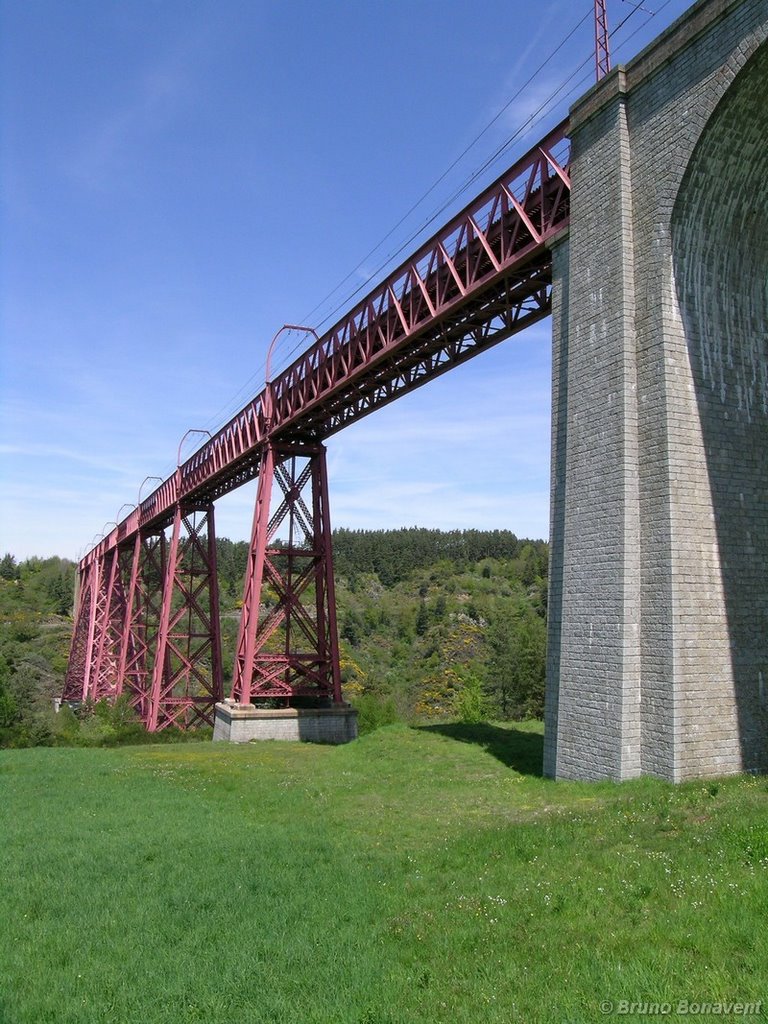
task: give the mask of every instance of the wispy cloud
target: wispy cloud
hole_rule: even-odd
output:
[[[84,450],[76,450],[45,444],[32,444],[20,445],[0,443],[0,455],[14,456],[33,459],[50,459],[54,460],[80,463],[107,472],[116,473],[118,470],[113,459],[95,456]]]
[[[40,216],[16,233],[12,289],[3,297],[7,344],[0,411],[2,538],[19,556],[47,551],[74,552],[136,495],[144,476],[173,472],[179,441],[188,427],[212,427],[258,392],[268,339],[306,294],[323,294],[349,270],[344,292],[369,279],[374,257],[352,268],[411,201],[400,175],[371,189],[364,168],[382,150],[410,176],[414,160],[414,132],[396,129],[416,108],[429,114],[416,119],[425,154],[445,154],[445,142],[459,127],[445,100],[468,82],[446,65],[443,34],[431,31],[432,5],[411,5],[412,29],[423,42],[413,75],[392,76],[388,32],[376,35],[377,5],[358,5],[354,20],[331,7],[316,19],[297,18],[295,5],[234,4],[99,5],[68,10],[69,45],[63,45],[54,19],[39,19],[28,5],[17,5],[25,31],[16,60],[19,94],[25,101],[18,172]],[[542,326],[497,348],[328,440],[332,519],[337,525],[506,525],[521,532],[545,533],[549,432],[548,327]],[[473,71],[468,128],[457,152],[489,121],[552,45],[553,21],[577,20],[569,0],[547,0],[546,10],[499,8],[496,36],[465,7],[457,7],[450,24]],[[505,113],[418,211],[419,223],[505,137],[554,82],[547,67],[520,105]],[[379,134],[363,152],[340,149],[332,123],[376,123],[376,101],[395,109],[394,130]],[[217,532],[237,539],[249,535],[254,497],[251,485],[217,502]],[[354,30],[366,40],[363,68],[382,89],[349,90],[350,75],[359,80]],[[317,52],[343,52],[353,61],[317,66]],[[40,52],[50,53],[51,75],[34,76]],[[360,189],[363,204],[350,203],[349,188]],[[339,122],[339,89],[349,112]],[[336,264],[338,253],[353,252],[344,268]]]
[[[194,74],[195,59],[202,42],[201,34],[193,28],[176,40],[165,52],[136,72],[122,102],[114,105],[84,129],[65,162],[71,176],[81,185],[93,190],[102,190],[113,186],[120,171],[127,163],[136,164],[138,155],[148,141],[156,139],[193,100],[198,89]]]
[[[500,491],[495,496],[476,489],[466,489],[448,484],[417,486],[386,481],[369,488],[356,488],[354,492],[336,492],[333,502],[333,515],[335,524],[356,528],[394,528],[414,525],[447,529],[478,528],[511,528],[521,536],[546,537],[548,532],[549,491],[518,492]]]
[[[505,527],[537,537],[547,536],[549,512],[550,393],[548,347],[544,343],[545,327],[540,327],[518,346],[483,357],[342,432],[329,441],[332,516],[335,524],[358,527],[411,525]]]

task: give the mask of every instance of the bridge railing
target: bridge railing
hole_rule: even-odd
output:
[[[346,384],[355,371],[370,368],[372,361],[383,357],[431,321],[437,321],[456,304],[464,301],[489,277],[502,272],[514,262],[522,262],[530,252],[539,248],[567,223],[570,145],[566,134],[567,122],[562,123],[404,262],[277,378],[273,386],[274,409],[272,426],[273,432]]]

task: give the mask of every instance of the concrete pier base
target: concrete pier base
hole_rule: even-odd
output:
[[[243,743],[253,740],[281,740],[336,744],[346,743],[357,738],[357,711],[349,705],[338,705],[321,708],[300,708],[260,709],[250,704],[242,705],[229,699],[216,704],[213,740]]]

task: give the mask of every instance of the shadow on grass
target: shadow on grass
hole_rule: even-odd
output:
[[[543,737],[538,734],[511,728],[505,728],[483,723],[474,725],[459,723],[446,723],[414,727],[422,731],[436,733],[461,742],[468,743],[481,747],[504,764],[522,774],[540,777],[543,775]]]

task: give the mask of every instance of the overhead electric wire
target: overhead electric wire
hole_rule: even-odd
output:
[[[393,252],[389,254],[383,263],[360,285],[350,293],[318,323],[316,327],[322,327],[339,311],[349,305],[356,296],[409,245],[454,202],[490,167],[509,149],[522,133],[536,126],[546,115],[549,106],[572,80],[592,59],[591,53],[543,102],[509,138],[490,155],[448,199],[441,203],[437,210]],[[307,319],[350,278],[381,245],[433,191],[507,109],[582,25],[588,16],[589,12],[568,33],[546,59],[468,145],[462,152],[384,237],[330,293],[302,319]],[[654,16],[666,7],[671,0],[666,0],[655,12],[649,12],[644,8],[632,5],[632,9],[613,31],[613,38],[636,12],[642,11],[650,16],[640,26],[616,47],[617,52]],[[247,391],[264,368],[259,366],[223,409],[207,422],[207,426],[217,423],[223,411],[236,413],[240,406],[234,404],[241,394]],[[285,363],[299,349],[306,335],[302,334],[297,344],[282,356]],[[584,76],[563,98],[570,96],[588,76]]]
[[[504,143],[497,148],[440,206],[377,267],[368,279],[351,292],[316,325],[321,328],[341,310],[347,307],[360,292],[369,287],[370,281],[374,279],[394,261],[403,251],[414,243],[432,223],[436,220],[467,191],[470,186],[511,147],[520,136],[534,127],[547,115],[549,107],[571,81],[592,59],[591,53],[536,109]],[[617,32],[638,9],[633,8],[629,15],[617,26]],[[581,83],[577,83],[571,90],[572,93]]]
[[[490,167],[506,152],[521,135],[536,126],[547,115],[549,106],[578,73],[594,59],[591,53],[539,106],[513,134],[486,159],[480,167],[476,169],[464,183],[460,186],[410,236],[379,265],[369,278],[350,293],[316,325],[320,329],[338,312],[348,306],[359,293],[369,287],[371,281],[385,269],[439,217]],[[667,0],[654,12],[648,12],[643,8],[635,6],[617,26],[613,33],[618,33],[635,13],[642,11],[651,15],[634,32],[619,44],[618,49],[625,45],[650,19],[666,7],[671,0]],[[570,96],[582,83],[585,79],[580,79],[563,98]]]
[[[528,87],[592,14],[591,4],[587,11],[571,30],[567,33],[545,59],[482,129],[465,147],[433,183],[411,206],[397,222],[339,283],[302,318],[301,323],[305,322],[332,297],[397,230],[408,218],[442,182]],[[246,393],[252,382],[258,378],[264,367],[262,362],[254,371],[248,379],[218,412],[205,423],[207,428],[222,422],[219,418],[223,415],[227,417],[238,408],[234,404],[241,394]],[[295,346],[282,356],[284,361],[300,349],[301,339]],[[340,308],[346,304],[346,298],[334,311],[326,316],[320,323],[324,324]],[[363,288],[375,275],[378,270],[365,281]],[[354,296],[360,288],[350,293]]]
[[[315,325],[315,329],[320,329],[340,311],[349,306],[360,292],[370,287],[372,281],[384,270],[466,191],[488,169],[504,155],[520,136],[538,125],[558,98],[567,99],[589,76],[584,76],[562,97],[563,91],[573,79],[594,58],[591,53],[577,67],[537,108],[459,187],[413,232],[357,287],[353,290]],[[419,198],[409,208],[386,234],[324,298],[301,319],[304,323],[333,296],[397,230],[440,184],[529,86],[585,22],[592,12],[591,3],[589,10],[564,37],[522,85]],[[250,390],[252,384],[264,372],[265,364],[264,360],[225,405],[207,421],[206,428],[221,428],[240,408],[239,397]],[[639,5],[632,4],[632,8],[611,33],[611,40],[615,43],[615,36],[636,13],[643,12],[649,16],[627,38],[614,47],[614,52],[618,52],[655,16],[663,10],[672,0],[665,0],[657,10],[651,12]],[[287,365],[292,355],[299,350],[306,335],[300,332],[300,338],[290,350],[282,354],[281,365]]]
[[[465,147],[433,183],[409,208],[389,231],[383,237],[331,291],[307,313],[305,319],[309,318],[356,272],[409,217],[461,161],[498,120],[572,37],[590,15],[590,9],[561,41],[556,47],[482,129]]]

